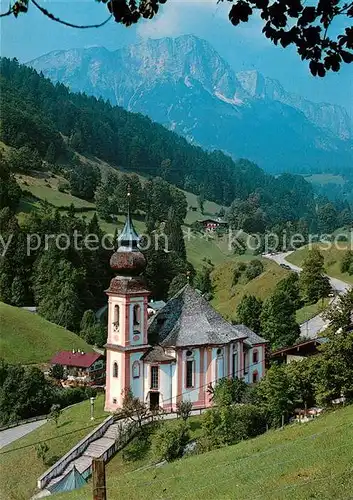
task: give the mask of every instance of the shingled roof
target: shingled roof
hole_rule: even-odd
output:
[[[256,343],[267,342],[255,334],[244,325],[233,325],[227,321],[218,313],[213,308],[202,296],[188,284],[171,299],[167,303],[154,317],[149,327],[149,334],[155,338],[158,338],[158,342],[162,347],[173,346],[212,345],[225,344],[235,340],[246,339],[251,343]]]

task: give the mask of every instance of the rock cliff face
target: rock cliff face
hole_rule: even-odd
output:
[[[97,97],[102,97],[133,112],[140,112],[206,148],[221,149],[236,157],[246,157],[271,171],[291,170],[298,172],[348,166],[351,160],[352,134],[348,115],[341,107],[328,104],[316,104],[286,92],[278,81],[267,78],[255,71],[244,72],[236,74],[212,47],[209,43],[193,36],[189,35],[173,39],[150,40],[112,52],[100,47],[52,52],[28,63],[55,82],[59,81],[67,85],[74,91],[82,91]]]
[[[243,87],[251,97],[259,99],[266,99],[275,100],[295,108],[302,112],[308,120],[317,126],[331,132],[336,136],[344,140],[352,139],[352,128],[348,114],[342,107],[327,103],[314,103],[298,95],[287,92],[277,80],[265,77],[255,70],[237,73],[237,77]]]

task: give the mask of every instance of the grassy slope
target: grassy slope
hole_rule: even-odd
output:
[[[46,320],[40,316],[18,308],[10,306],[0,302],[0,347],[1,357],[7,361],[13,363],[19,362],[24,364],[35,363],[43,363],[48,362],[53,355],[59,350],[81,349],[87,352],[91,352],[92,348],[82,339],[75,334]]]
[[[314,174],[310,176],[304,176],[306,180],[314,184],[318,184],[322,185],[329,184],[329,183],[343,185],[345,182],[344,178],[340,175],[336,175],[327,173],[328,174]]]
[[[43,200],[46,200],[55,206],[70,206],[72,202],[76,208],[87,207],[94,207],[94,204],[73,196],[67,193],[60,192],[58,189],[59,180],[65,180],[57,176],[52,177],[46,173],[42,173],[36,177],[22,174],[22,175],[17,174],[16,178],[21,188],[30,192],[37,197]]]
[[[330,276],[340,279],[348,283],[353,283],[353,276],[350,276],[346,273],[342,273],[340,270],[340,264],[343,258],[345,253],[350,246],[346,243],[342,242],[338,242],[336,247],[334,244],[331,248],[327,249],[325,244],[321,245],[314,245],[318,247],[324,257],[325,263],[325,267],[326,273]],[[306,257],[309,251],[308,247],[303,247],[287,257],[288,261],[296,265],[300,266]]]
[[[145,455],[140,460],[132,462],[128,462],[123,459],[123,451],[116,454],[108,464],[106,470],[106,475],[113,475],[119,470],[119,474],[123,474],[131,472],[141,467],[147,467],[151,465],[156,461],[152,451],[151,446]],[[193,416],[189,418],[188,422],[190,426],[190,441],[199,438],[202,432],[201,426],[202,422],[202,416]],[[164,423],[170,428],[174,427],[179,422],[176,420],[169,420]]]
[[[75,207],[80,208],[85,207],[94,208],[94,204],[82,200],[67,193],[58,192],[58,185],[60,178],[57,176],[53,177],[45,174],[35,177],[24,175],[18,175],[17,179],[22,189],[29,191],[40,199],[47,201],[55,206],[68,206],[72,203]],[[230,258],[230,254],[227,250],[226,242],[219,241],[218,238],[206,240],[199,235],[186,240],[187,251],[189,260],[196,268],[200,268],[204,257],[211,260],[216,265]],[[221,207],[217,204],[212,202],[206,201],[204,205],[204,216],[199,210],[197,202],[197,196],[191,193],[185,192],[188,203],[188,207],[197,207],[197,211],[188,210],[185,222],[187,226],[198,220],[208,216],[215,216],[219,211]],[[38,203],[25,197],[21,202],[18,215],[21,222],[26,213],[37,208]],[[108,223],[102,220],[100,222],[102,229],[107,233],[113,235],[117,225],[120,230],[123,226],[125,217],[123,214],[118,216],[118,223]],[[134,223],[137,230],[142,233],[145,229],[144,221],[139,219],[134,219]],[[93,215],[94,211],[86,211],[78,215],[89,220]],[[108,164],[104,164],[98,163],[103,173],[111,168]],[[92,163],[92,161],[86,159],[84,160]]]
[[[283,430],[271,431],[255,439],[244,441],[237,445],[181,460],[157,469],[140,470],[122,475],[119,470],[109,471],[107,477],[107,491],[109,500],[116,500],[124,498],[131,500],[148,500],[152,498],[184,499],[188,500],[210,498],[216,499],[259,500],[287,499],[306,500],[312,498],[325,500],[350,498],[353,487],[353,449],[351,444],[353,439],[353,405],[302,425],[296,424]],[[90,497],[91,485],[58,497],[58,499],[83,500]]]
[[[48,467],[36,456],[35,444],[39,442],[46,442],[49,448],[48,460],[55,460],[62,456],[104,419],[108,415],[103,411],[104,403],[104,396],[99,396],[95,403],[95,420],[93,424],[90,420],[90,401],[85,401],[63,411],[57,428],[53,422],[49,422],[24,437],[1,449],[0,454],[1,498],[8,500],[28,500],[35,492],[37,479]]]
[[[328,305],[329,304],[329,300],[330,299],[326,298],[323,300],[319,300],[317,303],[313,304],[307,305],[296,311],[296,319],[299,324],[301,324],[309,320],[318,314],[324,311]]]
[[[270,295],[278,282],[288,275],[288,271],[282,268],[275,263],[267,259],[261,259],[264,265],[264,272],[256,278],[245,284],[240,283],[232,287],[233,274],[235,265],[235,261],[229,261],[217,267],[212,274],[213,283],[215,287],[215,297],[212,302],[214,307],[223,315],[229,319],[235,319],[236,313],[236,308],[244,294],[253,295],[259,298],[264,299]],[[237,260],[249,260],[251,257],[245,255],[237,258]]]

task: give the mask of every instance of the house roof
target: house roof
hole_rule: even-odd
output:
[[[172,299],[170,299],[167,303],[154,317],[149,327],[149,334],[158,338],[159,344],[164,347],[171,346],[181,347],[181,346],[226,344],[234,340],[247,339],[251,343],[256,343],[267,342],[243,325],[233,325],[227,321],[218,313],[213,308],[202,296],[187,283]]]
[[[210,222],[211,223],[223,224],[227,224],[229,223],[225,220],[218,218],[208,218],[204,219],[201,219],[197,221],[200,223],[206,223]]]
[[[56,364],[83,368],[87,368],[91,366],[97,360],[103,356],[98,353],[85,353],[81,351],[79,352],[66,351],[62,351],[55,354],[51,360],[51,364]]]
[[[297,344],[276,350],[271,353],[271,357],[275,357],[279,355],[288,354],[294,351],[296,352],[300,352],[302,350],[310,348],[315,348],[319,345],[323,344],[328,341],[328,339],[324,337],[319,337],[321,338],[316,338],[308,340],[305,341]]]

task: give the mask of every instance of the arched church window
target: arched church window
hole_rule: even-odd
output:
[[[118,376],[118,366],[117,362],[114,362],[113,367],[113,377],[117,378]]]
[[[219,380],[223,378],[224,376],[224,369],[223,354],[223,350],[222,348],[218,348],[216,351],[216,379]]]
[[[140,305],[136,304],[133,308],[133,323],[134,327],[138,327],[140,326],[141,316],[141,310]]]
[[[186,379],[185,384],[186,388],[192,388],[194,385],[194,370],[195,372],[194,365],[194,354],[192,350],[187,350],[186,353]]]
[[[140,376],[140,365],[139,361],[135,360],[133,363],[132,368],[132,374],[133,378],[139,378]]]

